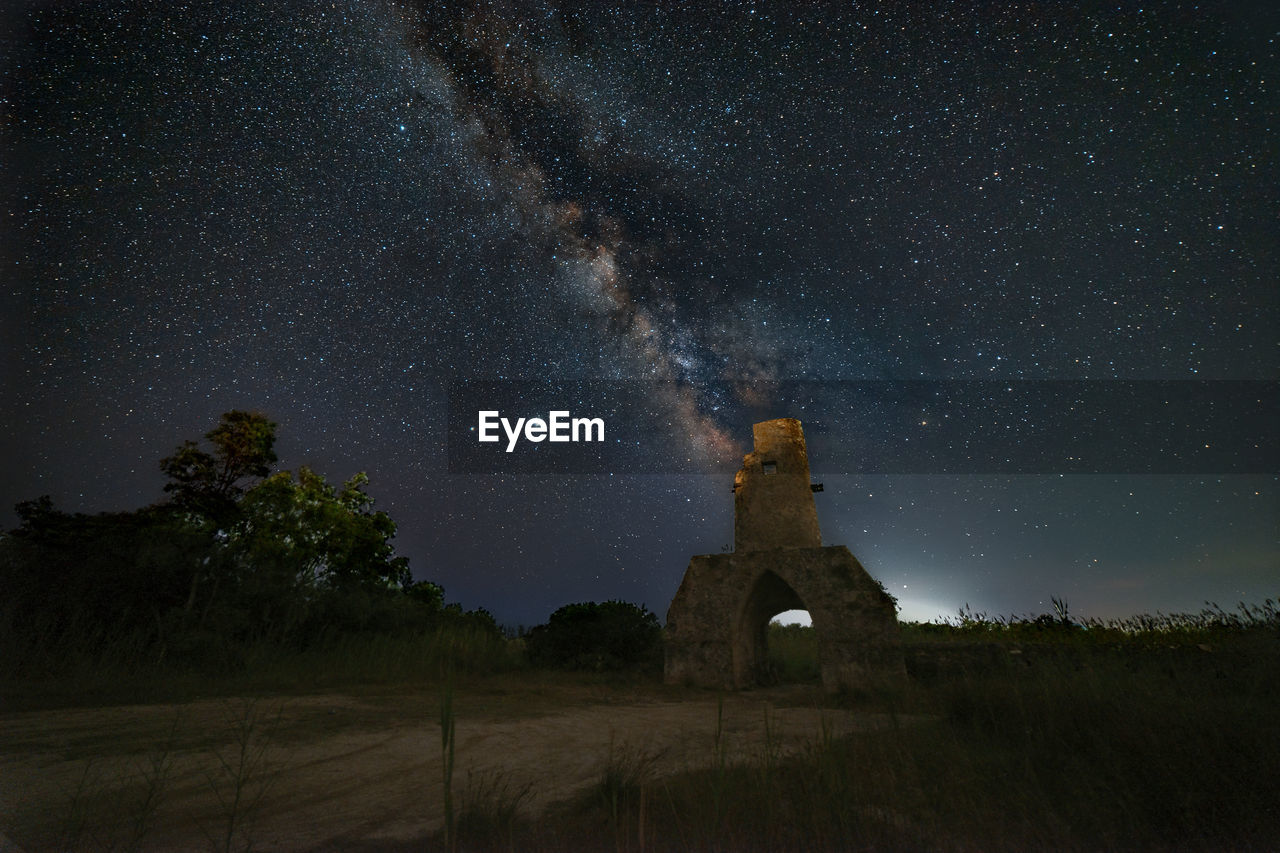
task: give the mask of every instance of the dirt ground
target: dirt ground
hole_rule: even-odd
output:
[[[223,849],[229,832],[233,848],[269,851],[420,849],[423,839],[442,828],[444,788],[438,689],[392,693],[333,694],[0,714],[0,851],[5,840],[22,850],[129,848],[169,851]],[[719,699],[707,692],[526,684],[460,688],[456,696],[455,807],[496,788],[522,794],[521,808],[531,816],[582,793],[599,781],[611,758],[658,776],[707,765],[714,759]],[[822,697],[807,687],[725,695],[720,729],[729,760],[757,755],[768,746],[789,753],[820,737],[824,726],[834,734],[889,725],[887,717],[820,707]]]

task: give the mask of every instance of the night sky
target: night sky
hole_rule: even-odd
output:
[[[622,598],[664,614],[692,554],[719,552],[732,542],[732,475],[756,419],[794,415],[831,447],[867,447],[940,428],[921,466],[876,465],[877,452],[812,455],[824,541],[846,545],[901,601],[903,619],[954,614],[961,605],[1001,613],[1044,613],[1055,595],[1084,617],[1254,602],[1280,594],[1280,495],[1272,433],[1237,432],[1222,410],[1205,440],[1227,455],[1165,464],[1180,427],[1198,428],[1200,415],[1176,410],[1173,429],[1093,467],[1051,462],[1074,428],[990,406],[1011,447],[1048,451],[1049,461],[1001,470],[952,464],[966,428],[877,405],[847,407],[847,383],[929,380],[944,388],[1078,389],[1083,412],[1116,380],[1178,380],[1213,404],[1222,380],[1254,380],[1266,410],[1279,378],[1277,16],[1245,4],[637,4],[609,13],[594,3],[338,3],[25,3],[0,24],[3,82],[0,526],[16,524],[13,503],[48,493],[64,511],[135,509],[162,497],[159,459],[234,408],[260,410],[279,423],[280,467],[310,466],[335,482],[366,470],[372,496],[400,524],[397,545],[417,577],[442,583],[449,599],[531,625],[565,602]],[[535,473],[467,471],[445,447],[467,381],[539,382],[577,416],[610,410],[609,439],[630,441],[625,396],[645,398],[644,453],[681,461]],[[813,392],[800,411],[777,388],[799,379]],[[1129,422],[1100,409],[1093,422]]]

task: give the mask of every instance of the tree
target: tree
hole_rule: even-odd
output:
[[[62,657],[59,650],[73,646],[93,655],[110,636],[155,652],[154,660],[183,660],[201,665],[240,665],[246,644],[265,640],[305,644],[333,630],[409,631],[442,617],[443,589],[428,583],[413,584],[406,559],[394,554],[395,524],[387,513],[375,510],[362,472],[336,488],[308,468],[271,474],[276,424],[260,414],[231,410],[206,436],[207,446],[188,440],[162,461],[170,499],[133,512],[87,515],[61,513],[47,496],[17,505],[21,526],[0,536],[0,626],[13,625],[30,644],[22,658],[37,671]]]
[[[364,584],[390,588],[402,588],[411,583],[406,558],[395,556],[391,541],[397,527],[387,513],[373,510],[373,499],[363,490],[369,478],[361,471],[336,490],[321,476],[302,466],[295,482],[290,471],[276,473],[247,492],[241,502],[242,525],[232,535],[243,544],[249,562],[263,561],[286,566],[290,575],[299,582],[335,586]]]
[[[277,458],[274,449],[276,424],[260,413],[233,410],[223,414],[220,423],[205,436],[214,448],[213,454],[203,450],[196,441],[187,440],[171,455],[161,460],[161,469],[170,480],[163,490],[173,495],[172,503],[183,509],[201,514],[221,523],[234,517],[235,504],[245,492],[247,479],[266,477]]]
[[[406,558],[395,556],[391,541],[397,526],[385,512],[372,510],[373,499],[362,490],[369,479],[359,472],[337,490],[320,475],[303,466],[297,473],[278,472],[246,491],[238,507],[238,519],[228,532],[226,546],[234,558],[238,598],[259,629],[279,639],[293,634],[322,600],[332,607],[335,595],[349,597],[347,610],[379,593],[400,593],[411,581]],[[347,622],[359,622],[358,614],[348,614]]]
[[[443,608],[445,591],[443,587],[433,582],[425,581],[410,582],[404,589],[409,598],[424,605],[432,612],[438,612]]]

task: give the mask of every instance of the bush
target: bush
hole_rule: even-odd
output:
[[[529,662],[536,666],[576,670],[602,671],[638,668],[646,670],[658,669],[661,665],[661,630],[657,617],[645,607],[619,601],[610,601],[603,603],[583,603],[567,605],[555,611],[546,624],[533,628],[525,639]]]

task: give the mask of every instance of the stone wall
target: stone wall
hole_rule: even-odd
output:
[[[904,674],[894,603],[843,545],[699,556],[693,557],[666,618],[666,682],[735,690],[758,684],[767,658],[766,633],[770,618],[789,609],[808,609],[818,638],[820,669],[824,686],[830,691],[858,687],[885,677],[898,677]]]

